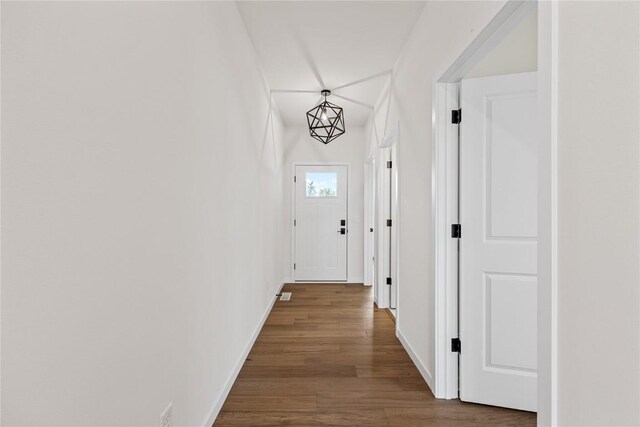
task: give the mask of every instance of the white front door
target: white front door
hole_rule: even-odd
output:
[[[347,240],[348,232],[347,203],[348,173],[347,166],[306,166],[298,165],[295,174],[295,245],[294,276],[295,280],[308,281],[347,281]]]
[[[519,74],[464,80],[461,86],[462,120],[460,126],[460,217],[461,229],[460,250],[460,400],[532,411],[536,410],[537,364],[537,125],[536,73]]]

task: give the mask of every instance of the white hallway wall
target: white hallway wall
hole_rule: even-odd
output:
[[[559,121],[558,198],[559,202],[558,371],[557,417],[561,425],[640,425],[640,275],[639,252],[640,224],[639,201],[640,190],[639,133],[639,4],[635,2],[561,2],[559,8]],[[502,6],[504,2],[428,2],[394,70],[390,104],[386,93],[379,101],[367,135],[373,135],[368,152],[375,146],[375,136],[383,137],[386,122],[390,128],[399,122],[400,134],[398,150],[400,210],[400,314],[398,326],[429,374],[434,370],[434,296],[431,221],[432,85]],[[550,424],[550,400],[542,402],[543,416],[538,421],[543,425]],[[618,120],[615,112],[624,111],[629,120]],[[624,341],[624,350],[616,345]]]
[[[292,230],[291,226],[293,219],[291,215],[293,172],[293,163],[350,163],[348,207],[348,281],[363,283],[363,255],[364,247],[363,238],[364,194],[364,174],[363,155],[366,143],[363,127],[347,127],[345,134],[326,145],[310,137],[306,127],[286,126],[284,136],[284,165],[285,165],[283,190],[286,209],[284,215],[285,246],[283,259],[284,263],[284,275],[287,281],[292,277],[291,244]]]
[[[640,425],[640,201],[640,2],[559,2],[558,151],[558,420],[560,425]],[[629,118],[620,121],[620,110]]]
[[[158,425],[160,413],[171,400],[174,405],[174,425],[203,425],[282,280],[282,126],[276,117],[274,133],[268,123],[268,92],[235,3],[114,2],[2,3],[2,425]]]
[[[435,329],[432,239],[431,173],[432,135],[431,119],[432,115],[432,85],[502,6],[503,2],[428,2],[425,7],[403,51],[394,67],[391,83],[391,98],[387,88],[376,105],[375,114],[368,124],[367,136],[371,136],[366,154],[372,153],[378,139],[398,124],[399,134],[397,149],[400,242],[399,247],[400,258],[398,275],[399,291],[398,305],[400,309],[397,328],[411,347],[427,374],[427,380],[432,388],[435,365],[434,333]]]

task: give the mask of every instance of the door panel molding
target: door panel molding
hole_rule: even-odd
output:
[[[463,119],[460,127],[460,220],[463,230],[459,245],[459,336],[464,350],[460,355],[460,400],[535,412],[537,407],[537,184],[538,139],[536,130],[537,110],[537,73],[533,72],[462,80],[460,97]]]

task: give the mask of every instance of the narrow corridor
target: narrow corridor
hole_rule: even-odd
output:
[[[373,308],[372,288],[356,285],[330,284],[287,284],[282,291],[293,292],[291,301],[277,301],[238,377],[214,425],[219,426],[306,426],[329,425],[352,426],[501,425],[535,425],[536,414],[445,400],[436,400],[396,336],[394,323],[385,311]]]

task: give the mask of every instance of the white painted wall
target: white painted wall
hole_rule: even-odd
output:
[[[385,124],[389,131],[398,123],[399,135],[397,146],[400,224],[399,301],[398,331],[411,348],[429,384],[433,388],[432,376],[435,368],[435,335],[433,265],[431,219],[432,207],[431,203],[432,127],[432,85],[505,3],[501,2],[473,2],[428,2],[419,19],[393,70],[391,98],[389,104],[389,90],[385,91],[378,102],[371,130],[367,135],[371,135],[367,156],[373,152],[377,138],[382,138],[385,133]]]
[[[337,139],[326,145],[310,137],[306,127],[286,127],[284,135],[284,172],[283,190],[286,207],[283,226],[285,234],[285,244],[283,269],[286,280],[290,280],[293,275],[292,267],[293,263],[291,255],[292,212],[291,205],[293,201],[291,194],[293,187],[293,164],[306,162],[313,163],[350,163],[348,198],[348,282],[363,283],[364,260],[363,256],[364,246],[363,228],[364,208],[364,160],[365,136],[364,129],[360,127],[351,127],[347,125],[347,131]]]
[[[640,2],[559,2],[558,19],[559,60],[558,93],[558,420],[560,425],[640,425],[640,244],[640,149]]]
[[[639,116],[640,11],[638,2],[560,2],[558,20],[559,59],[558,103],[558,228],[558,381],[557,416],[560,425],[640,425],[640,207]],[[386,123],[399,121],[400,135],[398,148],[401,215],[400,314],[398,329],[423,366],[430,385],[434,364],[434,338],[431,225],[432,84],[459,55],[502,6],[504,2],[428,2],[394,70],[390,102],[387,90],[377,102],[368,154],[375,145],[376,136],[382,137]],[[543,417],[538,420],[543,425],[550,423],[549,394],[547,389]],[[626,119],[619,119],[622,110]]]
[[[2,2],[2,425],[115,425],[158,426],[160,413],[171,400],[174,405],[174,425],[201,426],[210,414],[280,284],[282,259],[282,127],[276,118],[274,133],[268,123],[268,92],[235,4],[211,2],[21,2]]]
[[[537,71],[537,19],[538,21],[537,10],[526,15],[518,25],[492,50],[477,64],[466,74],[464,78],[472,78]]]

